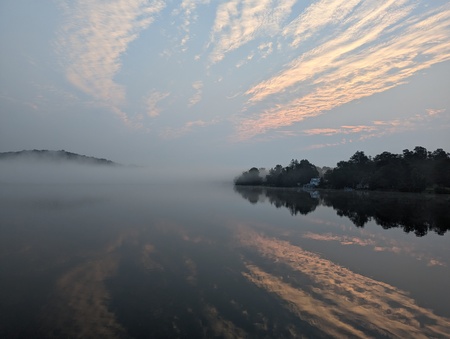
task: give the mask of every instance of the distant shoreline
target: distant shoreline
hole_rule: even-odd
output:
[[[393,190],[377,190],[357,189],[353,189],[349,190],[332,188],[320,188],[306,189],[302,187],[290,187],[276,186],[254,185],[242,185],[234,184],[234,187],[251,188],[256,188],[276,190],[298,191],[307,192],[312,192],[316,191],[321,192],[334,192],[357,193],[364,193],[375,194],[379,193],[384,194],[388,193],[391,194],[393,193],[397,195],[410,195],[442,196],[449,196],[446,194],[450,194],[450,192],[446,193],[437,193],[433,191],[411,192],[405,192]]]
[[[34,160],[50,162],[54,163],[57,162],[66,162],[84,164],[100,165],[113,166],[121,166],[121,165],[112,161],[107,159],[88,156],[70,152],[63,150],[53,151],[55,150],[38,150],[25,150],[14,152],[15,151],[7,152],[0,152],[0,161],[15,160]]]
[[[421,146],[416,146],[413,151],[406,149],[400,154],[396,154],[385,151],[373,157],[365,155],[364,151],[358,151],[347,161],[339,161],[334,168],[316,166],[305,159],[300,160],[292,159],[288,166],[277,165],[270,169],[253,167],[239,175],[234,180],[235,185],[267,186],[276,187],[323,188],[343,190],[383,191],[394,192],[433,192],[439,194],[450,194],[450,153],[445,152],[441,147],[432,152]]]

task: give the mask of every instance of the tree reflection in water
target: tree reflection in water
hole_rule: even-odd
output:
[[[299,189],[286,189],[262,187],[251,187],[235,186],[235,191],[253,204],[267,200],[277,208],[284,207],[288,209],[292,215],[300,214],[305,215],[315,210],[318,205],[328,206],[336,210],[337,215],[348,217],[356,227],[363,227],[371,220],[385,229],[400,227],[407,233],[414,232],[416,236],[425,236],[429,231],[433,231],[440,235],[445,234],[450,227],[450,197],[429,195],[398,193],[353,191],[316,191],[312,192]]]

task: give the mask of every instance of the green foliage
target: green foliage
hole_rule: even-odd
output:
[[[318,177],[319,173],[316,167],[307,160],[304,159],[300,161],[292,159],[288,166],[284,167],[277,165],[273,168],[269,170],[268,174],[263,178],[259,170],[255,167],[246,172],[244,172],[239,177],[235,178],[235,185],[261,185],[281,187],[294,187],[301,186],[310,182],[311,178]]]
[[[243,172],[241,176],[235,178],[235,184],[238,185],[248,185],[255,186],[260,185],[263,183],[263,179],[260,175],[260,172],[255,166],[248,171],[247,172]]]
[[[400,154],[395,154],[385,151],[372,158],[365,155],[364,151],[358,151],[347,161],[340,161],[335,168],[324,171],[321,187],[326,188],[342,189],[346,188],[355,189],[413,192],[433,191],[440,193],[446,193],[450,191],[450,154],[439,148],[432,152],[428,152],[426,148],[417,145],[412,151],[406,149]],[[313,178],[319,177],[319,172],[316,166],[304,159],[300,161],[293,159],[287,167],[277,165],[268,171],[266,176],[262,175],[261,171],[254,167],[235,179],[235,185],[261,185],[279,187],[296,187],[305,185]]]
[[[368,187],[370,179],[369,173],[372,172],[373,165],[373,161],[361,151],[357,151],[350,159],[349,161],[341,161],[337,163],[337,167],[325,173],[324,178],[326,183],[330,186],[340,189],[344,188],[361,189],[369,188]]]
[[[450,154],[446,153],[443,149],[438,149],[433,152],[428,152],[425,147],[418,146],[412,151],[405,149],[402,154],[393,154],[386,151],[376,156],[372,159],[365,156],[363,152],[358,151],[347,161],[340,161],[334,169],[326,173],[324,177],[325,187],[340,189],[344,188],[397,191],[408,192],[421,192],[428,188],[435,191],[444,192],[446,191],[445,187],[450,187]]]
[[[318,177],[319,173],[316,167],[307,160],[304,159],[300,161],[292,159],[288,166],[283,168],[280,164],[276,166],[270,170],[266,178],[266,183],[268,186],[285,187],[290,187],[301,186],[305,184],[310,182],[311,178]]]

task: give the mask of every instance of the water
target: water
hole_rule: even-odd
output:
[[[395,194],[366,194],[347,192],[320,194],[277,189],[235,188],[229,185],[83,184],[1,184],[0,196],[0,338],[74,337],[85,338],[203,338],[358,337],[441,338],[450,337],[450,240],[448,232],[450,216],[448,198]]]

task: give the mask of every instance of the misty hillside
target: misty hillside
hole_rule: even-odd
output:
[[[76,163],[98,165],[105,165],[114,166],[118,164],[110,160],[82,155],[65,151],[65,150],[56,151],[48,150],[22,150],[24,151],[12,152],[0,152],[0,161],[13,160],[28,160],[48,162],[61,162]]]

